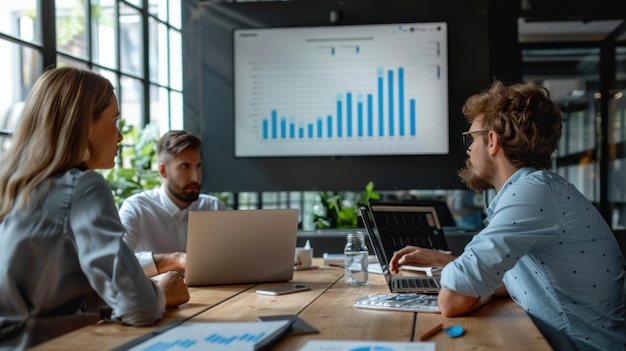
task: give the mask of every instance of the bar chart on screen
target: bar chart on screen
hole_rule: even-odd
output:
[[[405,104],[404,67],[398,67],[397,71],[378,68],[376,93],[359,93],[349,92],[336,94],[334,113],[326,115],[326,117],[318,117],[312,122],[298,120],[296,116],[288,118],[281,114],[280,120],[278,110],[270,107],[270,118],[262,118],[262,139],[308,139],[365,137],[402,136],[416,136],[416,98],[408,98],[408,111],[405,112]],[[398,82],[397,85],[398,105],[388,104],[388,109],[384,108],[383,101],[394,101],[394,82],[396,78]],[[374,101],[376,101],[376,113],[374,113]],[[376,115],[377,122],[374,129],[374,119]],[[396,127],[395,119],[396,114],[398,122]],[[384,84],[385,78],[388,84]]]
[[[445,22],[415,25],[388,25],[344,26],[333,28],[303,28],[249,29],[235,32],[235,95],[235,156],[285,156],[336,155],[339,147],[345,155],[398,154],[446,154],[448,150],[448,84]],[[274,43],[267,49],[260,44]]]

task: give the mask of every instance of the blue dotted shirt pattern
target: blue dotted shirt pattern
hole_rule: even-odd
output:
[[[526,310],[542,333],[556,350],[624,350],[626,341],[624,293],[624,259],[613,233],[598,211],[572,184],[553,172],[523,167],[513,175],[493,200],[488,209],[487,227],[474,237],[459,257],[442,271],[442,286],[448,289],[485,300],[504,282],[512,298]]]

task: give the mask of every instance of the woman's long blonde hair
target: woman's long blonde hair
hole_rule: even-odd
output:
[[[84,156],[89,144],[88,136],[90,123],[97,121],[108,106],[113,95],[113,86],[107,79],[91,71],[66,67],[49,70],[43,73],[37,81],[26,99],[23,111],[11,139],[11,144],[2,159],[0,173],[0,222],[7,215],[19,197],[18,207],[23,208],[28,206],[31,193],[39,185],[50,177],[81,165],[84,161]]]

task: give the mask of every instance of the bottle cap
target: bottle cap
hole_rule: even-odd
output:
[[[451,326],[446,328],[446,333],[449,337],[454,338],[458,337],[462,335],[463,335],[464,331],[463,327],[462,327],[458,325],[453,325]]]

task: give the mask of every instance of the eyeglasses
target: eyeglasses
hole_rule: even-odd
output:
[[[467,151],[471,151],[471,145],[473,144],[474,140],[473,134],[478,133],[484,133],[489,131],[489,129],[485,128],[481,129],[480,129],[468,131],[462,133],[463,144],[465,147]]]

